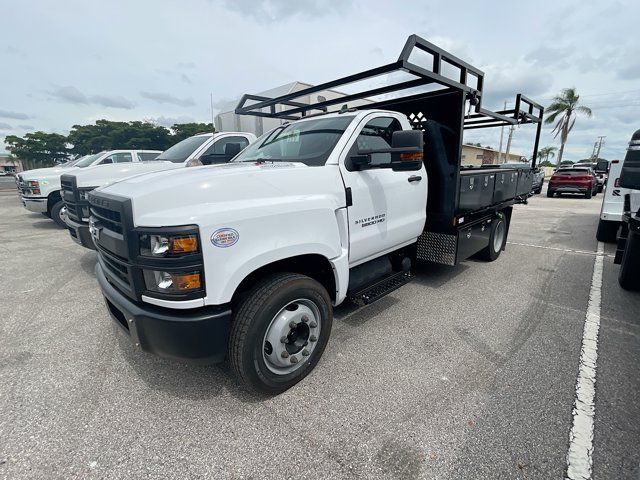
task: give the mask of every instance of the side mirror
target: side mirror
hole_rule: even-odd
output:
[[[421,168],[423,157],[423,132],[415,130],[393,131],[392,138],[392,146],[388,148],[359,150],[357,154],[349,157],[350,167],[354,170],[363,170],[369,168],[391,168],[395,171],[405,171],[418,170]],[[375,154],[390,154],[391,162],[382,164],[371,164],[371,156]]]
[[[605,173],[609,171],[609,162],[605,160],[599,160],[596,165],[595,171],[598,172]]]
[[[393,132],[392,137],[392,161],[391,166],[394,171],[404,171],[419,170],[422,164],[424,143],[423,136],[423,132],[419,130],[404,130]]]

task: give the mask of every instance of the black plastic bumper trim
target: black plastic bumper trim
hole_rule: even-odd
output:
[[[131,301],[110,284],[98,263],[94,269],[110,314],[118,326],[128,333],[133,343],[144,351],[168,358],[203,364],[222,362],[225,358],[232,313],[230,308],[224,306],[216,307],[206,307],[189,310],[173,310]]]

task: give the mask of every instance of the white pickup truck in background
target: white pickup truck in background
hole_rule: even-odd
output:
[[[107,164],[141,162],[155,159],[162,152],[154,150],[109,150],[86,156],[68,165],[30,170],[17,174],[16,179],[23,206],[30,211],[44,214],[53,220],[61,227],[66,227],[64,206],[60,191],[61,187],[60,178],[62,174],[76,172],[88,167]]]
[[[183,140],[165,151],[151,161],[122,164],[100,165],[67,173],[61,176],[62,197],[66,208],[66,223],[72,239],[86,248],[96,249],[90,234],[89,219],[89,206],[87,200],[87,193],[95,188],[108,185],[128,177],[157,171],[174,169],[189,166],[216,164],[228,162],[255,139],[255,134],[241,132],[219,132],[198,134]]]

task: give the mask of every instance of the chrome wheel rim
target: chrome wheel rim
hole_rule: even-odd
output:
[[[504,222],[501,220],[499,220],[495,230],[493,242],[494,251],[497,252],[501,250],[504,241],[505,231]]]
[[[59,217],[62,222],[66,224],[66,207],[62,207],[59,211]]]
[[[262,351],[265,364],[270,371],[279,375],[285,375],[300,369],[308,360],[318,344],[321,328],[321,319],[320,310],[314,302],[308,299],[297,299],[289,303],[278,312],[271,321],[267,329],[263,340]]]

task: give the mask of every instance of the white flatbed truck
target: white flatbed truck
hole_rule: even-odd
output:
[[[513,109],[493,112],[482,107],[483,72],[413,34],[396,62],[276,98],[244,95],[235,113],[286,119],[290,122],[260,137],[229,164],[178,170],[134,177],[88,193],[98,259],[96,275],[112,319],[139,349],[167,357],[198,362],[218,362],[228,358],[232,369],[249,389],[276,395],[302,380],[316,366],[330,337],[334,307],[347,300],[367,305],[412,280],[411,265],[422,260],[454,266],[474,254],[492,262],[505,249],[513,204],[526,202],[531,193],[534,162],[530,169],[460,169],[463,130],[521,124],[536,125],[533,159],[536,155],[544,107],[518,94]],[[309,104],[295,101],[297,96],[311,97],[316,92],[401,71],[410,78],[395,84],[364,88],[358,93]],[[426,67],[416,64],[409,57],[417,49],[433,59]],[[350,109],[349,104],[365,98],[373,102]]]

